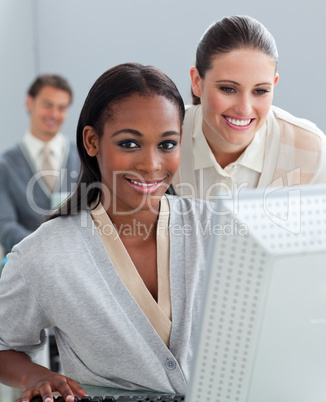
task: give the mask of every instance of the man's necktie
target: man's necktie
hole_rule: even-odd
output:
[[[55,187],[56,183],[57,177],[55,174],[54,168],[51,159],[51,152],[48,146],[46,145],[45,145],[42,152],[43,153],[42,174],[43,172],[42,177],[45,182],[50,190],[53,191]]]

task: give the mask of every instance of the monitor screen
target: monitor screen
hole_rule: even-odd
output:
[[[186,402],[210,401],[221,402],[321,402],[326,400],[326,185],[311,185],[299,187],[247,190],[218,201],[215,215],[210,227],[212,232],[207,270],[204,287],[201,319]]]

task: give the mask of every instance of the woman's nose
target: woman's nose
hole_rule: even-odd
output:
[[[238,98],[237,103],[235,107],[235,111],[239,117],[250,117],[253,109],[251,99],[252,98],[248,95],[244,94]]]
[[[151,151],[147,151],[140,155],[140,156],[139,160],[136,165],[137,170],[149,173],[155,172],[161,170],[161,163],[159,157],[156,152]]]

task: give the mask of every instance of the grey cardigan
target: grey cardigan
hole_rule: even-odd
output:
[[[82,384],[129,389],[145,389],[171,393],[185,393],[193,354],[194,336],[198,318],[202,281],[205,268],[210,232],[207,228],[211,218],[211,212],[204,201],[168,196],[171,211],[170,222],[170,278],[172,313],[172,329],[169,349],[163,342],[121,280],[106,251],[89,214],[84,211],[75,216],[57,218],[44,224],[14,248],[3,271],[0,281],[0,350],[15,349],[32,355],[44,344],[44,328],[53,327],[61,357],[64,373]]]

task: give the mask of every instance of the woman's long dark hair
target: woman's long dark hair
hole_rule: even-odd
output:
[[[85,126],[92,126],[100,139],[103,133],[104,124],[108,122],[114,117],[112,113],[112,106],[134,94],[138,94],[142,96],[149,96],[158,95],[163,96],[174,104],[179,111],[180,121],[180,130],[182,125],[185,113],[183,100],[176,86],[171,79],[158,69],[152,66],[146,66],[136,63],[124,63],[116,66],[108,70],[98,78],[88,93],[79,117],[76,134],[77,147],[81,163],[81,170],[74,190],[69,198],[55,211],[47,218],[49,220],[59,216],[68,216],[76,213],[86,208],[94,202],[100,200],[102,192],[101,185],[101,175],[96,157],[90,157],[86,151],[83,142],[83,130]]]
[[[196,56],[196,67],[201,78],[204,79],[207,71],[211,69],[214,58],[222,53],[228,53],[236,49],[243,48],[253,48],[261,51],[271,58],[275,63],[275,67],[277,70],[278,56],[278,52],[274,38],[264,25],[252,17],[246,16],[230,16],[222,19],[209,26],[203,35],[197,47]],[[193,104],[200,104],[200,99],[192,91]]]

